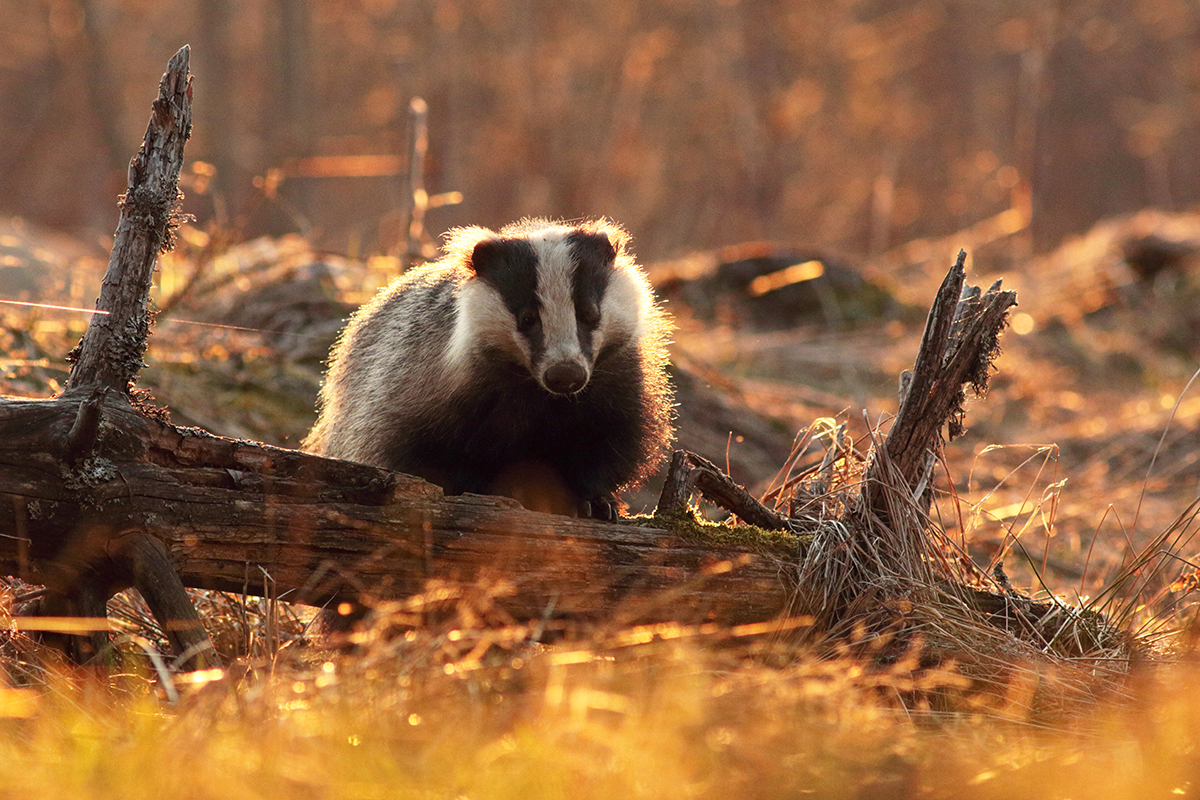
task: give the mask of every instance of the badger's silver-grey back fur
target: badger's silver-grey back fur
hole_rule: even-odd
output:
[[[615,224],[603,220],[571,225],[529,219],[495,232],[481,228],[461,228],[448,235],[443,259],[405,273],[354,315],[334,350],[319,404],[319,419],[303,445],[309,451],[419,475],[455,493],[467,491],[511,494],[529,505],[521,484],[549,485],[560,498],[542,510],[567,511],[566,504],[609,502],[618,490],[638,484],[659,464],[670,437],[671,393],[666,376],[666,338],[670,328],[643,275],[627,251],[628,236]]]

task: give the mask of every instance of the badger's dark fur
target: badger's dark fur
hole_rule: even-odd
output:
[[[507,494],[538,510],[610,514],[616,492],[639,484],[660,462],[670,437],[671,393],[666,376],[665,342],[669,325],[627,249],[627,234],[605,220],[573,226],[529,219],[495,232],[480,228],[459,229],[449,235],[442,260],[407,272],[356,313],[335,347],[319,404],[319,419],[303,445],[310,452],[358,461],[426,478],[453,494],[466,492]]]

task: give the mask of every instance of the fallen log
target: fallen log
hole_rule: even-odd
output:
[[[277,597],[317,605],[369,597],[384,599],[405,597],[422,592],[431,579],[498,586],[508,614],[523,619],[539,618],[551,608],[557,613],[601,619],[618,610],[624,600],[671,595],[671,607],[639,610],[638,618],[668,619],[685,613],[732,623],[769,619],[785,608],[789,585],[762,546],[721,548],[658,526],[629,522],[612,524],[530,512],[508,499],[469,495],[444,497],[440,489],[419,479],[367,466],[176,427],[146,414],[119,397],[104,400],[95,453],[74,468],[64,464],[80,400],[66,395],[52,400],[6,400],[0,404],[0,526],[0,568],[68,595],[88,576],[114,590],[130,583],[104,561],[135,531],[162,542],[185,586],[262,595],[267,582]]]

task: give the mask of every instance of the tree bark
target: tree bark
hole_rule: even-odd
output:
[[[524,621],[552,612],[585,619],[765,621],[786,611],[791,586],[777,559],[788,554],[756,546],[723,547],[637,522],[610,524],[531,512],[506,499],[468,495],[445,498],[439,488],[418,479],[356,464],[180,428],[142,414],[121,397],[104,399],[95,454],[77,470],[63,467],[81,405],[75,398],[0,401],[0,532],[0,569],[68,595],[87,576],[98,576],[109,588],[129,585],[128,572],[111,563],[111,554],[131,532],[142,532],[163,543],[184,586],[259,594],[266,574],[281,599],[321,605],[345,600],[402,598],[424,591],[431,580],[492,587],[506,613]]]
[[[183,161],[184,147],[191,130],[191,78],[188,70],[190,50],[185,46],[171,59],[165,72],[141,149],[129,165],[127,191],[120,201],[121,211],[111,256],[91,324],[73,355],[74,362],[67,384],[67,394],[102,385],[128,394],[141,369],[149,331],[148,294],[158,253],[171,247],[179,197],[178,178]]]
[[[985,293],[965,284],[965,252],[961,252],[941,285],[931,307],[913,370],[903,375],[899,410],[888,436],[868,467],[865,485],[866,507],[885,517],[891,516],[887,504],[890,481],[882,479],[884,470],[893,470],[916,495],[925,495],[933,458],[943,445],[943,430],[946,426],[949,440],[964,432],[965,387],[970,386],[978,396],[985,393],[992,362],[998,352],[998,337],[1007,322],[1007,311],[1016,304],[1016,292],[1001,290],[999,280]]]

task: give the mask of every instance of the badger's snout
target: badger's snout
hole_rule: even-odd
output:
[[[548,367],[543,376],[544,385],[550,391],[556,394],[568,395],[576,393],[585,387],[589,378],[588,370],[581,364],[574,362],[561,362]]]

